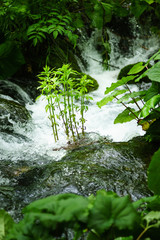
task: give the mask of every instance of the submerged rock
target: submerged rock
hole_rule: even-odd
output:
[[[26,108],[18,103],[14,101],[9,100],[1,98],[0,99],[0,130],[11,130],[13,126],[14,123],[19,123],[23,124],[27,122],[29,120],[30,116],[30,114]]]
[[[30,154],[31,161],[25,161],[25,155],[21,156],[21,160],[14,162],[12,160],[0,161],[1,179],[5,179],[0,186],[0,199],[2,204],[1,207],[8,211],[13,215],[15,219],[20,217],[21,210],[24,206],[37,199],[56,194],[70,192],[86,196],[91,194],[95,194],[97,190],[102,189],[109,191],[114,191],[121,196],[129,194],[132,199],[136,200],[143,197],[152,195],[147,186],[146,174],[148,164],[154,151],[153,146],[137,138],[128,142],[115,143],[91,134],[96,137],[95,142],[92,137],[88,142],[84,138],[84,143],[77,146],[73,149],[66,152],[66,155],[57,161],[51,158],[49,162],[47,156],[36,155]],[[8,190],[6,195],[6,190],[9,186],[13,189]]]

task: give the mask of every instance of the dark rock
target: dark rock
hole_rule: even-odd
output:
[[[9,100],[1,98],[0,99],[0,129],[3,130],[11,130],[14,123],[18,123],[22,124],[26,123],[29,119],[30,118],[30,114],[26,108],[18,103],[14,101]]]
[[[92,133],[85,138],[76,146],[72,150],[68,150],[65,156],[60,161],[53,161],[53,157],[48,163],[45,156],[34,156],[31,154],[30,158],[37,161],[25,161],[13,162],[12,160],[4,161],[0,163],[1,178],[4,178],[6,183],[4,187],[12,187],[13,189],[8,190],[8,195],[5,194],[6,190],[0,189],[1,206],[12,213],[15,218],[19,218],[21,210],[24,206],[37,199],[56,194],[70,192],[86,196],[91,194],[95,194],[97,190],[102,189],[109,191],[114,191],[121,196],[129,194],[132,199],[136,200],[142,197],[149,196],[152,194],[147,187],[147,178],[146,176],[148,164],[155,149],[151,144],[145,142],[143,138],[136,138],[128,142],[115,143],[102,138]],[[43,157],[43,164],[39,164],[39,163]],[[9,198],[9,192],[13,196]]]

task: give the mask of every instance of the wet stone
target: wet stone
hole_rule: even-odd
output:
[[[86,196],[91,194],[95,194],[97,190],[102,189],[116,192],[119,196],[129,195],[133,201],[143,197],[152,195],[147,186],[147,178],[146,174],[148,164],[151,158],[151,154],[156,150],[152,145],[147,143],[141,138],[135,138],[134,140],[127,142],[116,143],[100,139],[94,142],[93,139],[86,141],[75,148],[66,151],[66,155],[61,160],[57,161],[52,160],[42,165],[39,164],[37,154],[36,162],[31,161],[29,162],[24,160],[14,163],[11,161],[3,161],[0,165],[1,177],[7,179],[6,184],[5,185],[3,180],[0,189],[0,198],[2,203],[1,207],[12,213],[15,219],[19,219],[21,216],[21,210],[24,206],[37,199],[43,198],[47,196],[62,193],[70,192]],[[40,161],[43,156],[39,156]],[[13,189],[9,189],[10,186]]]

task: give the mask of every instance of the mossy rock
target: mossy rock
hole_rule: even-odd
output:
[[[128,73],[134,65],[138,63],[139,62],[136,63],[127,65],[121,69],[118,75],[117,79],[119,80],[123,78],[124,77],[128,76]],[[144,77],[140,80],[140,82],[144,82],[148,83],[151,82],[149,78],[146,76]],[[129,81],[128,85],[129,84],[133,84],[134,83],[134,79],[133,81]],[[140,75],[145,71],[147,71],[145,70],[147,69],[143,70],[138,74]]]
[[[0,123],[1,129],[6,129],[10,126],[11,127],[13,126],[13,122],[18,123],[22,123],[22,124],[27,122],[30,118],[31,117],[30,114],[26,108],[18,103],[13,101],[1,98],[0,99],[0,114],[1,118],[0,119]]]
[[[96,79],[95,79],[89,75],[87,75],[87,79],[92,80],[92,85],[88,84],[86,87],[87,89],[87,93],[94,91],[98,89],[99,85]],[[85,75],[87,74],[84,73],[80,73],[76,76],[76,80],[77,82],[79,78],[81,78]]]

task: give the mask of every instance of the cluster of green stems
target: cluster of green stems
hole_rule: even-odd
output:
[[[44,95],[47,100],[46,111],[50,112],[49,113],[49,119],[50,119],[54,137],[55,142],[59,140],[58,131],[59,126],[59,122],[61,122],[64,128],[65,133],[68,139],[72,137],[73,141],[75,142],[77,138],[80,138],[80,129],[83,137],[85,133],[85,122],[84,113],[88,110],[88,106],[85,104],[85,100],[92,99],[91,97],[87,95],[87,86],[92,84],[92,80],[88,79],[86,75],[83,75],[81,78],[77,77],[81,74],[76,71],[72,70],[69,64],[66,64],[56,70],[52,69],[48,66],[45,66],[44,69],[38,76],[40,80],[40,86],[37,88],[41,89],[41,95],[39,96]],[[80,118],[77,118],[78,113],[80,113]]]

